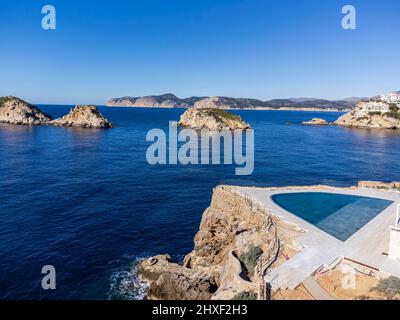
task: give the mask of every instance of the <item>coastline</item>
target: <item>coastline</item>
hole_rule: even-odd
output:
[[[278,108],[250,107],[252,108],[218,108],[224,110],[230,110],[239,111],[243,110],[256,111],[290,111],[313,112],[323,112],[336,113],[334,112],[344,113],[348,112],[350,109],[343,110],[335,109],[313,108],[290,108],[286,107]],[[173,107],[153,106],[149,107],[143,106],[136,106],[114,105],[109,105],[107,104],[103,107],[112,108],[118,108],[149,109],[181,109],[186,110],[190,108],[184,107]]]

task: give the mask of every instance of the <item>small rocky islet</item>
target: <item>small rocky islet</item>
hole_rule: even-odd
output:
[[[72,109],[68,114],[58,119],[51,121],[50,123],[55,126],[79,127],[90,128],[111,128],[112,124],[102,115],[94,105],[78,105]]]
[[[320,118],[313,118],[312,120],[308,121],[302,122],[303,125],[326,125],[330,124],[325,120]]]
[[[70,110],[68,114],[58,119],[54,119],[49,115],[40,110],[39,108],[17,97],[8,96],[0,98],[0,123],[4,123],[16,125],[41,125],[58,126],[71,127],[94,128],[111,128],[112,124],[102,115],[94,105],[78,105]]]
[[[211,131],[244,130],[251,129],[251,126],[247,123],[239,116],[221,109],[213,108],[191,108],[182,114],[178,123],[179,126],[194,129],[196,130],[207,129]]]

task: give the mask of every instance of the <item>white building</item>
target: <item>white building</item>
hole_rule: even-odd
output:
[[[356,110],[360,112],[389,112],[390,110],[390,106],[388,103],[380,101],[372,101],[364,102],[364,101],[357,104]]]
[[[386,95],[381,95],[381,100],[388,103],[400,103],[400,94],[398,93],[392,92],[394,93],[384,94]]]

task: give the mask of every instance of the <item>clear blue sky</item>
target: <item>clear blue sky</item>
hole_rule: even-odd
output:
[[[342,98],[350,96],[368,96],[392,90],[400,90],[400,0],[192,0],[115,0],[111,1],[89,0],[17,0],[13,1],[0,1],[0,31],[1,39],[0,62],[0,95],[16,95],[35,103],[90,103],[103,104],[111,97],[130,95],[136,96],[171,92],[182,97],[197,95],[220,95],[266,99],[274,98],[307,97]],[[44,31],[41,27],[41,7],[47,4],[53,4],[57,10],[57,31]],[[346,4],[353,4],[357,10],[357,30],[351,31],[341,29],[341,7]]]

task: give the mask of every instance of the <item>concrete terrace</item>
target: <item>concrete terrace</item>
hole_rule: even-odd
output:
[[[400,277],[400,261],[390,259],[387,255],[389,246],[390,228],[394,223],[396,216],[396,207],[400,200],[400,193],[362,188],[338,188],[322,186],[269,188],[233,187],[237,193],[250,199],[262,206],[274,215],[287,222],[295,225],[306,231],[297,240],[297,245],[302,248],[302,251],[279,267],[267,274],[265,281],[271,283],[272,288],[293,289],[305,281],[319,268],[324,265],[330,265],[339,257],[344,257]],[[320,192],[353,195],[389,200],[395,202],[387,208],[344,242],[339,240],[299,217],[285,210],[276,204],[271,198],[274,194],[288,193],[292,192]]]

